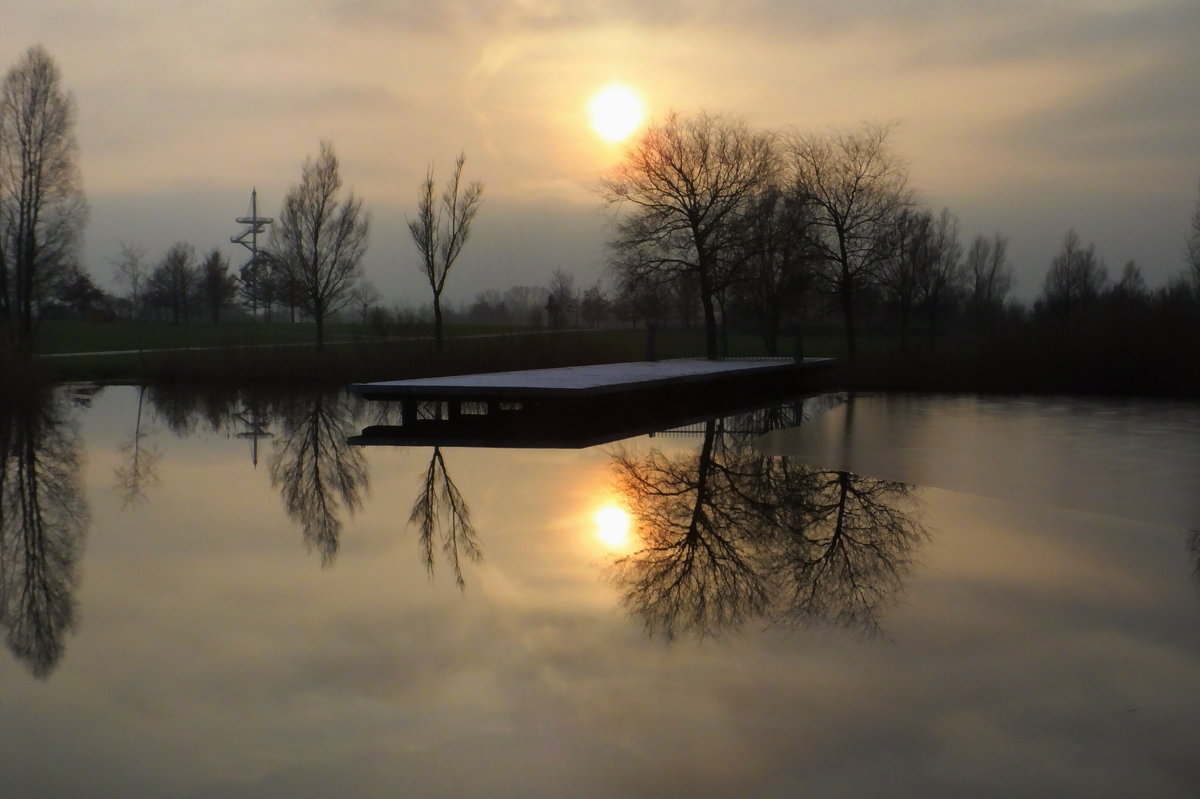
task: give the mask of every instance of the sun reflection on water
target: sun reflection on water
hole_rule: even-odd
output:
[[[630,551],[633,547],[634,537],[632,533],[631,519],[627,510],[615,504],[610,503],[598,508],[593,516],[595,527],[595,537],[608,551],[616,553],[622,553]]]

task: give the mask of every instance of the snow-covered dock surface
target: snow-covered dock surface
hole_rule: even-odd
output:
[[[689,359],[631,362],[463,375],[351,384],[349,391],[371,399],[402,398],[496,398],[583,397],[693,383],[711,382],[743,376],[756,376],[825,364],[832,359],[808,357],[801,362],[788,358],[711,360]]]

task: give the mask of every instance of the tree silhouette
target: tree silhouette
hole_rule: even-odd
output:
[[[1188,550],[1191,557],[1195,562],[1194,574],[1198,582],[1200,582],[1200,529],[1190,531],[1188,538]]]
[[[683,633],[712,636],[754,620],[769,624],[829,624],[872,631],[879,629],[878,615],[900,588],[924,531],[915,517],[909,486],[796,464],[788,458],[762,455],[751,446],[752,434],[742,435],[730,429],[729,420],[711,420],[705,424],[703,441],[697,453],[670,457],[657,450],[639,457],[617,448],[612,456],[616,482],[632,512],[643,547],[614,563],[613,576],[626,608],[641,619],[647,631],[672,639]],[[747,421],[770,424],[803,419],[803,411],[792,408],[785,414],[767,414]]]
[[[87,213],[77,162],[78,148],[74,131],[76,109],[73,97],[61,85],[61,74],[56,62],[42,46],[35,45],[6,73],[0,85],[0,325],[12,321],[12,333],[27,338],[32,331],[39,301],[43,299],[55,275],[73,263]]]
[[[647,284],[674,284],[681,280],[695,281],[705,318],[707,358],[718,357],[717,308],[719,298],[741,271],[743,242],[749,231],[743,221],[755,199],[775,177],[776,157],[772,134],[754,130],[739,120],[708,113],[686,118],[671,113],[663,122],[648,128],[602,185],[602,194],[609,204],[629,208],[615,226],[613,266],[622,284],[631,287]]]
[[[348,404],[334,397],[317,395],[312,401],[284,415],[282,435],[275,440],[270,465],[271,483],[280,489],[288,515],[302,525],[305,544],[320,553],[322,565],[330,565],[336,556],[343,522],[340,516],[343,510],[353,513],[361,507],[362,493],[370,485],[366,461],[361,451],[349,445],[347,439],[353,428],[353,412]]]
[[[469,237],[472,223],[482,202],[483,184],[477,181],[462,186],[462,170],[465,163],[465,154],[460,153],[456,161],[454,171],[439,199],[435,197],[435,186],[433,168],[428,169],[426,178],[420,186],[416,219],[408,220],[410,235],[421,256],[421,267],[431,287],[433,304],[436,348],[441,350],[443,336],[441,298],[448,275]]]
[[[122,498],[122,507],[137,506],[146,499],[146,489],[158,482],[156,468],[163,452],[156,447],[146,444],[144,440],[151,434],[143,428],[142,420],[146,386],[138,386],[138,399],[134,430],[128,442],[122,446],[121,450],[124,460],[120,465],[114,468],[115,486],[118,493]]]
[[[854,130],[836,131],[829,135],[795,135],[789,138],[787,149],[790,161],[792,189],[797,200],[811,208],[814,242],[821,252],[824,268],[817,272],[828,293],[838,299],[844,320],[848,355],[853,360],[856,355],[856,308],[863,294],[873,287],[888,252],[886,245],[893,218],[911,203],[906,168],[887,146],[889,126],[865,124]]]
[[[351,192],[344,200],[338,200],[342,184],[338,161],[331,143],[322,140],[317,158],[305,162],[300,183],[289,189],[277,220],[270,233],[270,254],[284,269],[288,278],[296,288],[296,300],[315,320],[318,351],[324,348],[324,324],[328,317],[353,300],[353,290],[362,273],[361,262],[366,250],[370,215],[362,209],[362,201]]]
[[[64,638],[75,626],[75,593],[78,583],[78,563],[90,518],[80,482],[81,448],[77,427],[66,416],[63,403],[46,386],[12,384],[0,387],[0,623],[5,627],[7,647],[40,679],[49,676],[64,654]]]
[[[656,449],[640,459],[618,448],[613,459],[617,482],[630,508],[644,546],[636,553],[617,561],[615,575],[626,607],[641,618],[648,632],[661,632],[670,640],[682,631],[710,635],[762,614],[769,604],[770,592],[758,562],[759,508],[747,490],[754,480],[754,463],[727,448],[721,420],[709,420],[705,425],[703,443],[697,455],[670,458]]]
[[[478,563],[482,558],[482,552],[478,544],[475,529],[470,519],[469,508],[460,491],[448,474],[440,447],[434,447],[417,497],[412,508],[409,523],[417,525],[419,532],[419,544],[426,567],[431,577],[434,572],[434,539],[440,537],[443,552],[451,564],[459,589],[466,588],[462,568],[462,557]]]
[[[829,624],[872,632],[879,630],[878,614],[899,591],[912,563],[912,551],[925,535],[912,512],[911,489],[905,484],[857,476],[845,471],[822,471],[794,466],[781,457],[775,463],[778,474],[770,489],[784,515],[774,527],[766,561],[779,595],[774,618],[781,623]]]

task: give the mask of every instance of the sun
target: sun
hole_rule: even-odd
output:
[[[628,512],[615,505],[605,505],[596,511],[593,518],[596,526],[595,536],[607,549],[613,552],[619,552],[629,549],[632,540],[631,533],[631,521]]]
[[[602,88],[593,95],[588,106],[589,119],[593,130],[604,140],[611,143],[617,143],[626,139],[637,130],[645,117],[645,107],[639,95],[632,89],[623,85],[613,84]]]

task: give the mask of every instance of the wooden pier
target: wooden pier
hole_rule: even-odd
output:
[[[490,373],[353,384],[348,390],[367,399],[399,404],[395,423],[368,427],[351,441],[356,444],[578,447],[668,426],[681,420],[700,418],[712,411],[731,411],[795,393],[804,387],[802,377],[831,359],[810,358],[800,362],[790,359],[701,360],[693,359],[637,362]]]

